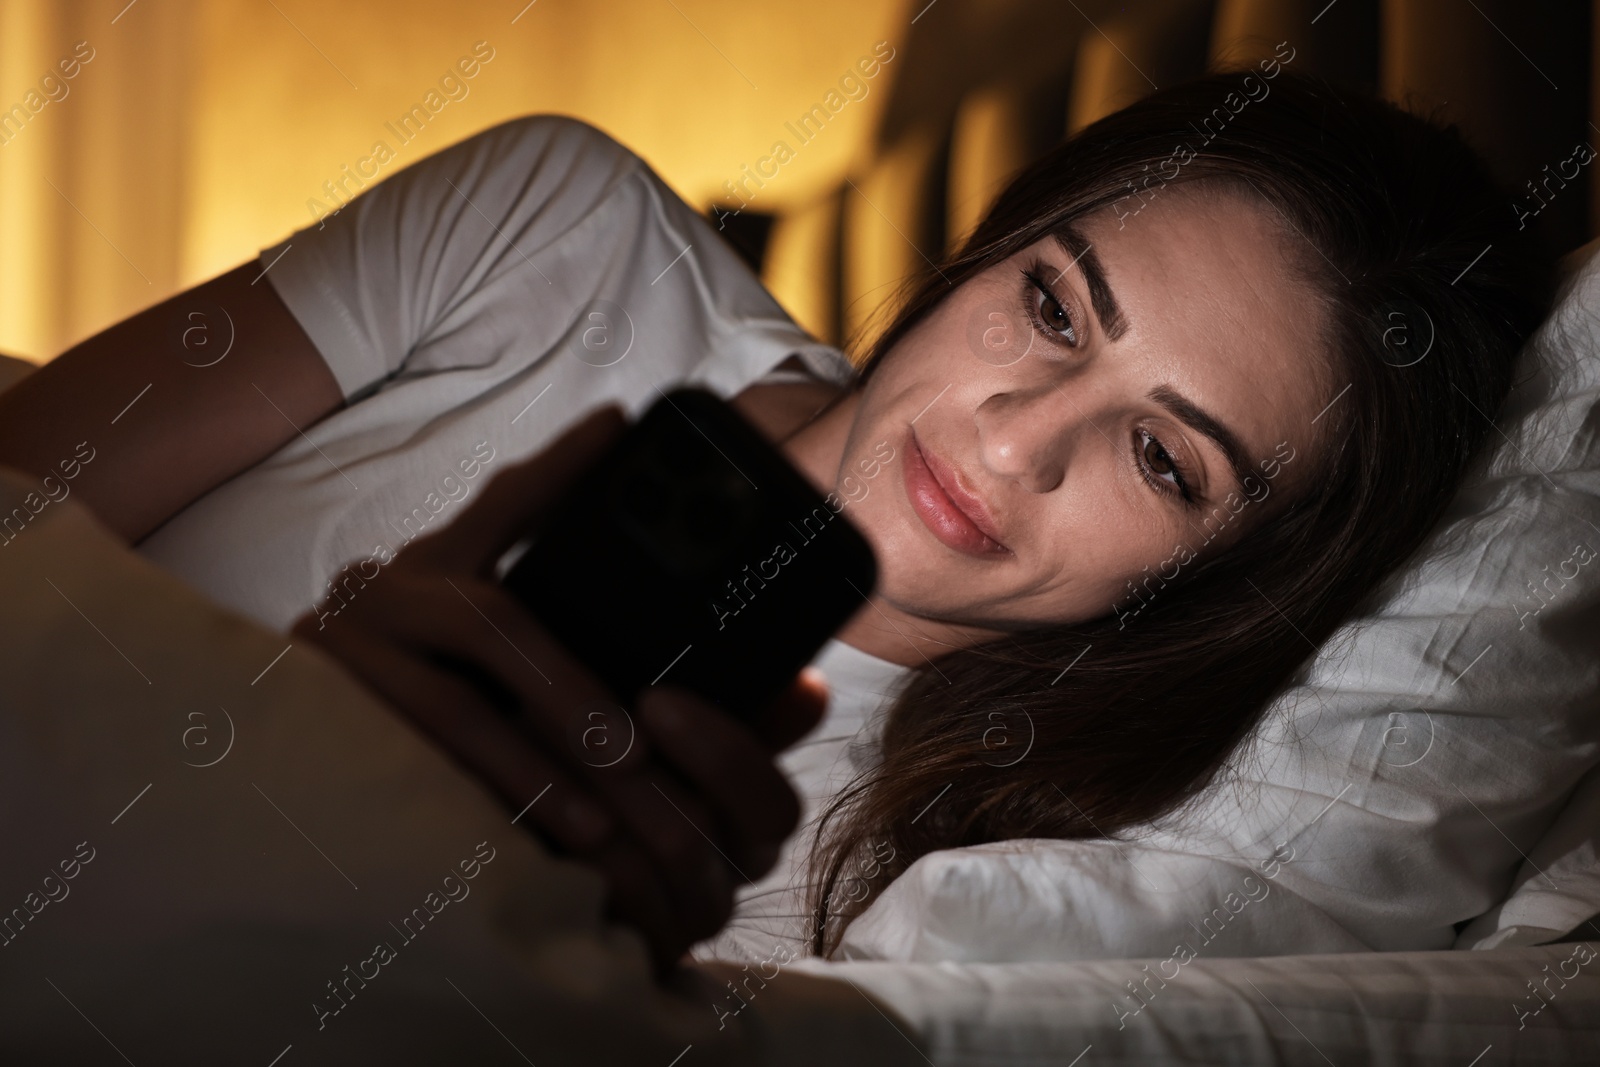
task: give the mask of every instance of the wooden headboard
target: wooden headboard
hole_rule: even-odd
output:
[[[915,0],[912,25],[894,62],[898,71],[872,144],[844,183],[823,197],[773,219],[759,258],[763,277],[803,325],[835,344],[861,335],[902,280],[969,232],[1008,177],[1066,134],[1150,92],[1216,68],[1254,63],[1286,42],[1296,70],[1367,87],[1406,106],[1456,122],[1507,185],[1517,190],[1568,158],[1578,144],[1600,145],[1590,58],[1595,46],[1591,4],[1570,0],[980,0]],[[1576,247],[1595,233],[1597,185],[1586,168],[1533,220],[1561,253]]]

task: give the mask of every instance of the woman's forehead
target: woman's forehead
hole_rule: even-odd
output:
[[[1169,185],[1132,218],[1104,209],[1084,215],[1073,225],[1093,252],[1127,327],[1113,346],[1148,376],[1172,385],[1234,427],[1251,449],[1269,454],[1280,439],[1303,447],[1317,435],[1313,420],[1331,398],[1322,303],[1304,275],[1293,242],[1305,241],[1268,202],[1197,182]],[[1087,285],[1080,273],[1075,284],[1084,293]]]

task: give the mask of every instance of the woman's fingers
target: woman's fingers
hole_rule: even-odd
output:
[[[655,771],[619,776],[604,793],[613,812],[648,855],[673,900],[684,926],[713,933],[731,910],[736,873],[715,838],[723,835],[718,821],[691,794],[668,775]]]
[[[597,869],[606,879],[608,886],[606,909],[608,917],[633,926],[642,934],[651,952],[656,971],[663,974],[696,942],[710,936],[723,924],[732,908],[716,917],[710,925],[689,925],[671,898],[665,893],[650,860],[636,844],[626,839],[616,839],[595,851],[577,858]]]
[[[472,686],[401,646],[370,638],[351,628],[318,632],[307,618],[295,630],[331,651],[374,692],[396,708],[521,815],[518,821],[549,843],[556,852],[587,862],[606,875],[613,913],[643,933],[659,968],[667,965],[695,942],[715,932],[732,911],[732,877],[713,847],[691,824],[713,825],[711,817],[664,775],[626,774],[613,782],[615,799],[589,794],[590,783],[575,780],[559,760],[549,758]]]
[[[621,407],[610,403],[574,424],[532,458],[504,469],[486,484],[477,500],[462,511],[448,527],[417,539],[406,547],[411,560],[452,571],[466,570],[486,578],[503,551],[539,526],[538,520],[547,515],[566,490],[614,444],[629,424]]]
[[[398,575],[383,596],[396,598],[392,605],[370,600],[366,626],[390,643],[379,650],[384,660],[370,669],[379,675],[381,692],[487,777],[526,776],[532,750],[560,756],[566,771],[642,844],[689,924],[723,912],[730,897],[732,875],[718,851],[723,822],[662,768],[650,766],[648,740],[637,731],[633,716],[500,587],[465,577],[442,584]],[[448,676],[465,671],[489,682],[486,687],[455,678],[456,709],[440,711],[438,697],[422,698],[420,678],[438,689],[433,673]],[[451,662],[450,670],[416,662],[422,655]],[[502,704],[483,694],[489,689],[504,694]]]
[[[604,802],[559,764],[528,744],[525,738],[469,685],[403,651],[343,629],[337,635],[326,633],[312,638],[337,657],[373,691],[434,739],[448,754],[497,793],[507,805],[520,810],[531,803],[523,817],[569,849],[591,849],[614,833],[617,821],[607,812]],[[314,632],[307,624],[295,630],[310,638]]]
[[[749,866],[771,867],[772,854],[798,821],[798,805],[761,741],[731,717],[681,689],[678,697],[693,702],[689,729],[678,736],[672,762],[696,787],[688,789],[650,765],[651,738],[641,735],[636,720],[504,590],[491,583],[463,578],[442,591],[437,584],[408,593],[408,611],[386,613],[381,623],[398,642],[448,652],[492,677],[521,709],[518,720],[547,751],[566,752],[580,776],[646,847],[681,904],[702,914],[729,892],[728,876],[752,877]],[[811,677],[774,703],[774,721],[780,731],[808,730],[815,723],[822,698]],[[639,707],[662,700],[646,691]]]
[[[479,704],[493,709],[494,733],[516,739],[516,748],[535,748],[562,761],[568,772],[616,811],[627,796],[631,823],[640,833],[655,834],[652,843],[664,863],[674,857],[669,847],[678,845],[676,826],[662,827],[671,811],[657,790],[644,795],[627,784],[647,771],[649,747],[632,714],[594,676],[499,586],[464,577],[440,582],[402,578],[385,592],[396,597],[394,605],[377,604],[365,626],[398,647],[402,658],[427,656],[457,675],[475,677],[472,692],[499,697],[480,696]],[[691,801],[683,804],[704,816]]]
[[[677,695],[666,699],[646,689],[638,707],[669,705],[653,713],[652,727],[641,737],[638,721],[506,591],[494,583],[462,577],[459,581],[397,584],[407,609],[377,613],[374,622],[400,643],[436,652],[445,651],[492,678],[520,710],[518,720],[547,751],[564,753],[575,766],[569,767],[640,838],[685,906],[722,895],[727,889],[711,872],[718,847],[737,876],[753,879],[771,868],[778,848],[798,822],[799,807],[791,789],[772,763],[770,754],[816,727],[826,703],[826,685],[819,673],[809,667],[751,728],[685,690],[664,687]],[[685,790],[670,776],[648,768],[650,747],[659,747],[694,788]],[[675,732],[666,720],[680,700],[687,711],[683,726]]]
[[[617,757],[594,749],[599,738],[594,723],[626,734],[626,711],[613,694],[501,586],[467,576],[419,579],[399,573],[381,592],[385,600],[373,600],[363,626],[401,645],[450,661],[458,670],[465,666],[492,682],[520,712],[511,717],[531,726],[551,751],[565,751],[586,766],[613,765],[634,769],[644,764],[644,756],[622,736],[615,741],[624,754]]]
[[[730,858],[747,878],[759,877],[771,868],[783,840],[795,829],[801,812],[793,789],[773,765],[770,753],[753,733],[732,716],[687,691],[669,686],[647,688],[639,701],[639,714],[655,747],[724,818],[738,854]]]

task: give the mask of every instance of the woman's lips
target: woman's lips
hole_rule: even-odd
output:
[[[903,465],[903,479],[908,499],[920,519],[941,542],[954,549],[970,555],[986,557],[1010,554],[1009,549],[983,531],[942,486],[921,449],[914,432],[910,433],[906,461]]]

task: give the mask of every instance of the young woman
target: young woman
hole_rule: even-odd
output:
[[[1020,837],[1100,837],[1171,811],[1206,785],[1274,697],[1378,582],[1416,549],[1443,511],[1509,389],[1514,355],[1549,308],[1552,258],[1513,223],[1511,203],[1458,134],[1381,102],[1288,76],[1223,74],[1159,92],[1083,131],[1017,176],[961,250],[918,285],[865,361],[846,416],[829,412],[806,435],[851,419],[846,452],[916,413],[916,397],[956,383],[914,428],[958,484],[986,508],[1006,552],[919,553],[885,493],[857,512],[886,550],[888,599],[901,591],[908,614],[955,646],[917,670],[886,714],[881,762],[828,810],[813,858],[814,949],[827,953],[887,882],[928,851]],[[1026,359],[972,360],[971,320],[1009,298],[1036,324]],[[1032,728],[1029,755],[1011,765],[991,745],[995,708]]]
[[[1017,176],[960,250],[919,279],[855,374],[837,352],[797,335],[685,206],[614,142],[570,120],[532,119],[492,129],[371,188],[334,219],[79,346],[0,398],[0,462],[40,474],[131,399],[138,404],[74,486],[111,526],[204,589],[333,653],[504,796],[529,824],[608,874],[617,915],[639,926],[662,962],[718,928],[732,909],[731,867],[747,880],[772,868],[800,814],[771,757],[817,721],[817,680],[804,677],[767,722],[749,728],[664,686],[640,703],[641,743],[604,773],[568,742],[572,713],[605,693],[488,579],[495,555],[519,533],[519,513],[578,475],[622,424],[614,411],[581,421],[529,466],[509,462],[544,446],[586,406],[644,406],[663,382],[688,375],[730,394],[821,490],[839,493],[879,554],[880,587],[837,639],[911,674],[884,714],[878,762],[835,797],[816,826],[809,879],[809,941],[824,954],[888,881],[928,851],[1010,838],[1107,834],[1168,812],[1207,783],[1297,668],[1435,523],[1509,388],[1512,359],[1550,299],[1550,258],[1510,225],[1509,202],[1454,131],[1273,67],[1170,87],[1085,129]],[[522,703],[523,722],[510,724],[449,666],[460,660],[490,674]],[[226,316],[233,347],[215,364],[186,348],[180,327],[197,310],[212,329]],[[1027,717],[1034,737],[1023,759],[995,759],[993,712]],[[595,387],[592,370],[626,367],[632,346],[694,355]],[[751,382],[779,360],[812,380]],[[496,454],[509,470],[461,505]],[[895,458],[861,493],[867,463]]]

